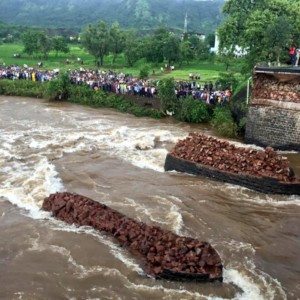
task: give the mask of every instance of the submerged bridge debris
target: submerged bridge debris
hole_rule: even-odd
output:
[[[221,181],[241,185],[260,192],[276,194],[300,194],[300,180],[295,175],[294,171],[290,168],[288,160],[269,147],[264,150],[257,150],[247,147],[238,147],[234,144],[198,133],[191,133],[187,138],[178,142],[173,150],[168,155],[166,159],[165,166],[165,171],[172,171],[172,170],[204,176]]]

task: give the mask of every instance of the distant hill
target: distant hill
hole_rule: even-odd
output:
[[[79,29],[90,23],[94,23],[101,19],[110,23],[117,21],[123,26],[128,28],[149,29],[163,25],[177,29],[183,29],[185,13],[188,12],[189,26],[189,30],[206,33],[211,32],[218,26],[222,19],[221,9],[225,0],[205,0],[201,1],[193,0],[0,0],[0,20],[10,23],[28,26],[73,28]]]

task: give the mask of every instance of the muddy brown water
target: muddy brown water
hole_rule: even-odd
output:
[[[159,121],[146,118],[139,118],[109,110],[95,109],[63,103],[49,103],[37,99],[0,97],[0,299],[7,299],[298,299],[300,295],[300,248],[299,231],[300,197],[266,196],[240,187],[182,174],[163,172],[164,159],[168,151],[179,138],[183,138],[191,131],[200,131],[212,134],[208,128],[183,124],[168,120]],[[157,281],[145,275],[136,260],[116,244],[114,240],[89,228],[76,228],[55,220],[48,214],[40,211],[42,200],[50,193],[65,190],[88,196],[141,221],[161,226],[177,233],[208,241],[218,250],[224,262],[224,283],[197,284]],[[296,172],[300,174],[300,154],[287,153]]]

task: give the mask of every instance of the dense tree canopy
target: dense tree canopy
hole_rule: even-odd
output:
[[[33,30],[27,30],[22,36],[22,41],[24,47],[23,52],[31,56],[36,55],[43,56],[43,58],[47,59],[49,52],[53,49],[58,55],[58,52],[68,53],[70,50],[67,42],[65,38],[61,36],[57,36],[51,37],[43,31]]]
[[[115,62],[117,55],[123,52],[125,48],[125,41],[126,37],[125,33],[120,27],[118,23],[117,22],[113,24],[110,29],[110,39],[111,37],[110,45],[110,49],[113,55],[113,62]]]
[[[51,40],[44,32],[40,31],[29,31],[25,32],[22,38],[24,49],[23,51],[29,55],[37,54],[41,54],[45,59],[47,58],[49,53],[52,48],[52,45]]]
[[[59,52],[65,53],[69,53],[70,51],[70,49],[68,45],[67,41],[64,37],[60,36],[54,36],[52,39],[52,48],[56,53],[57,56]]]
[[[111,40],[110,31],[106,23],[102,21],[95,25],[91,25],[86,29],[82,35],[82,43],[85,48],[90,54],[94,56],[97,63],[100,63],[101,67],[103,65],[104,57],[104,56],[108,54],[111,47]]]
[[[182,30],[186,11],[189,17],[189,30],[207,33],[215,30],[222,20],[221,7],[225,0],[206,0],[202,1],[190,0],[105,0],[4,0],[0,0],[0,19],[8,23],[31,26],[47,27],[76,28],[79,30],[90,23],[94,23],[101,19],[112,25],[116,20],[122,27],[129,28],[134,28],[140,30],[157,28],[163,24],[172,28]]]
[[[221,42],[221,48],[226,48],[226,51],[233,52],[236,45],[240,46],[247,50],[247,57],[250,67],[256,63],[262,61],[276,60],[279,62],[281,58],[286,52],[286,48],[293,43],[299,44],[300,22],[300,0],[228,0],[225,4],[223,13],[227,14],[227,18],[223,25],[219,28],[219,34]]]

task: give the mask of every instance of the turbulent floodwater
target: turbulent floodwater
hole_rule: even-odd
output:
[[[179,123],[141,119],[107,110],[97,110],[69,104],[51,104],[33,99],[0,97],[0,298],[7,299],[221,299],[297,299],[300,295],[299,273],[300,269],[300,244],[299,233],[300,199],[296,197],[267,196],[238,187],[182,174],[163,172],[164,159],[168,151],[178,139],[186,136],[189,131],[196,130],[209,132],[207,128],[191,127]],[[79,193],[97,200],[132,217],[182,234],[209,241],[220,253],[225,265],[224,283],[199,284],[158,281],[147,277],[133,258],[110,238],[88,228],[78,228],[61,223],[40,210],[43,199],[50,193],[65,190]],[[300,155],[290,154],[290,158],[297,173],[300,169]]]

